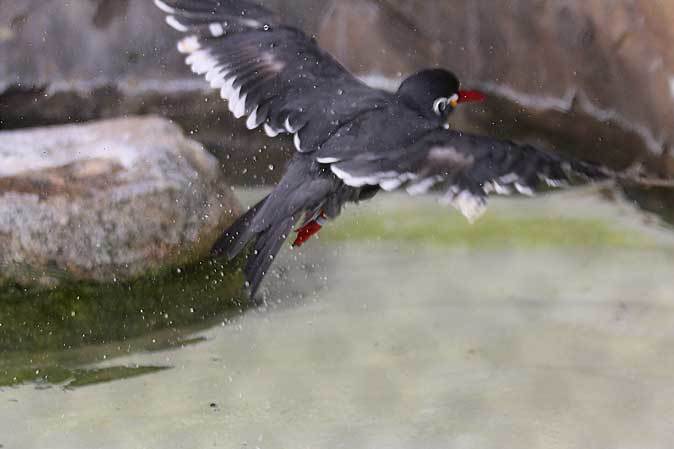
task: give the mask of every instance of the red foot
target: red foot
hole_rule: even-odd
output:
[[[309,222],[296,231],[298,236],[292,245],[295,248],[299,248],[322,229],[323,225],[325,222],[325,217],[323,213],[319,217]]]

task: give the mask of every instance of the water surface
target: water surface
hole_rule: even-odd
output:
[[[89,370],[110,367],[161,367],[166,369],[113,381],[64,388],[65,383],[26,383],[0,389],[0,443],[6,448],[367,448],[672,448],[674,443],[674,233],[623,202],[605,202],[597,191],[585,190],[528,201],[498,201],[483,222],[472,228],[430,200],[409,200],[395,195],[352,211],[299,253],[287,250],[264,288],[267,305],[211,321],[207,329],[181,329],[189,344],[134,351],[85,365]],[[101,346],[89,346],[79,350],[98,351]]]

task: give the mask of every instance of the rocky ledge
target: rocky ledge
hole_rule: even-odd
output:
[[[239,206],[225,182],[218,162],[197,143],[186,138],[176,125],[157,117],[138,117],[83,124],[4,132],[0,132],[0,283],[12,283],[27,287],[52,287],[67,281],[115,282],[128,280],[195,262],[204,257],[219,234],[239,212]]]

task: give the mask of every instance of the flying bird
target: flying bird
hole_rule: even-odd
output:
[[[282,179],[271,193],[242,216],[222,236],[213,248],[213,255],[234,258],[252,245],[244,271],[251,296],[255,294],[283,244],[299,223],[294,246],[301,246],[330,220],[337,218],[346,203],[367,200],[382,191],[404,190],[413,195],[439,191],[442,203],[455,206],[472,222],[484,212],[489,194],[532,194],[541,187],[561,187],[578,178],[590,180],[607,178],[608,171],[600,167],[528,146],[465,133],[450,129],[449,119],[458,105],[485,99],[480,92],[461,90],[457,76],[444,69],[426,69],[407,78],[394,93],[372,88],[359,80],[299,29],[284,24],[268,9],[246,0],[154,0],[156,5],[167,14],[166,23],[185,35],[178,43],[178,50],[187,56],[186,62],[196,74],[203,75],[213,88],[218,89],[236,118],[245,119],[248,129],[262,128],[271,137],[286,134],[292,135],[296,151]]]

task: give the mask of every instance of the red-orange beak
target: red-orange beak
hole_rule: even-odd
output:
[[[459,104],[471,102],[481,102],[486,100],[486,95],[478,91],[474,91],[459,91],[459,97],[458,102]]]

